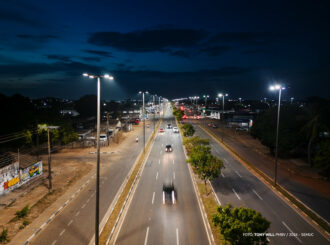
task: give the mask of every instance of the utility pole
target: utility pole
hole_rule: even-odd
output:
[[[154,114],[154,121],[153,119],[154,123],[154,131],[155,129],[155,95],[153,95],[153,100]]]

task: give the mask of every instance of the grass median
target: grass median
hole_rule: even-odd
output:
[[[315,222],[329,235],[330,231],[330,227],[328,223],[317,215],[316,213],[308,208],[300,201],[290,193],[281,186],[277,184],[275,187],[273,184],[274,182],[272,178],[271,178],[267,175],[257,168],[252,164],[241,156],[233,149],[227,144],[223,142],[222,143],[218,137],[218,136],[208,129],[201,125],[199,125],[202,129],[215,139],[220,145],[224,145],[231,153],[235,155],[235,157],[249,169],[254,171],[260,178],[266,182],[271,186],[274,188],[285,197],[293,204],[296,206],[310,218]]]
[[[157,124],[154,131],[151,136],[146,145],[146,149],[144,153],[143,152],[139,155],[138,159],[130,176],[120,196],[117,201],[113,210],[106,224],[103,229],[99,239],[100,244],[105,245],[112,230],[114,226],[118,216],[127,196],[136,176],[137,176],[138,172],[144,161],[148,151],[155,136],[158,128],[161,122],[161,119]]]

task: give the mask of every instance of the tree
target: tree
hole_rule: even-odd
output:
[[[193,136],[195,132],[194,128],[193,128],[192,124],[184,124],[182,127],[183,131],[184,131],[183,133],[185,137]]]
[[[77,100],[75,105],[75,109],[80,113],[81,117],[85,118],[88,117],[92,117],[92,116],[96,117],[96,110],[97,110],[96,106],[97,102],[97,98],[96,95],[86,95]]]
[[[183,145],[185,146],[188,156],[191,152],[193,147],[199,145],[209,145],[209,139],[203,139],[198,136],[193,136],[195,137],[185,138],[183,141]]]
[[[319,168],[321,170],[321,174],[330,179],[330,140],[328,140],[321,142],[320,147],[320,148],[317,152],[313,160],[315,167]]]
[[[210,153],[211,155],[211,149],[209,146],[199,145],[198,145],[193,147],[191,152],[188,157],[187,162],[192,163],[190,164],[194,167],[192,168],[198,168],[202,163],[207,161],[207,158]]]
[[[268,229],[271,223],[263,217],[260,213],[255,211],[255,210],[243,207],[235,208],[232,209],[232,207],[229,203],[227,206],[223,207],[219,206],[215,215],[213,215],[212,221],[214,225],[220,227],[220,232],[228,242],[229,241],[232,245],[241,244],[251,245],[257,243],[267,244],[268,242],[265,236],[256,236],[252,233],[265,233]],[[250,236],[244,236],[244,232],[245,233],[253,234]]]

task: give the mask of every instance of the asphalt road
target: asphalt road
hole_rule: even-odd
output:
[[[31,242],[34,245],[40,244],[41,245],[47,244],[51,245],[64,244],[77,245],[88,244],[92,238],[95,232],[95,179],[94,177],[90,183],[81,191],[77,197],[70,202],[68,206],[64,208],[62,212],[57,215],[52,222],[45,227]],[[108,162],[112,155],[107,155],[101,154],[101,166],[100,189],[100,222],[114,199],[117,192],[137,158],[143,147],[143,137],[141,133],[138,144],[135,141],[135,137],[130,146],[115,154],[120,154],[119,159],[109,165]],[[151,123],[150,128],[146,128],[146,142],[149,138],[154,127]],[[95,163],[96,161],[96,154],[95,156]]]
[[[208,239],[195,193],[193,187],[182,146],[180,135],[171,129],[165,129],[165,133],[158,133],[142,174],[138,185],[129,208],[118,233],[115,239],[115,244],[178,244],[208,244]],[[162,193],[163,184],[165,180],[173,180],[175,188],[177,192],[177,203],[173,205],[171,204],[163,204]],[[164,127],[169,123],[175,126],[175,121],[168,106],[162,125]],[[169,153],[165,152],[165,144],[171,144],[173,148],[173,152]]]
[[[279,197],[275,194],[263,183],[252,174],[243,166],[229,153],[225,150],[215,141],[199,127],[195,125],[196,135],[201,137],[210,139],[210,144],[212,153],[224,162],[225,167],[222,171],[222,175],[212,181],[212,185],[222,206],[230,203],[234,206],[242,206],[251,208],[258,211],[271,222],[269,232],[276,236],[269,237],[270,244],[320,244],[330,244],[317,230],[298,214]],[[292,236],[295,232],[297,236]],[[284,233],[285,237],[281,237]]]
[[[327,221],[330,222],[330,199],[320,193],[316,190],[310,187],[306,184],[299,181],[295,178],[290,178],[292,174],[283,167],[279,163],[278,168],[277,182],[295,196],[306,205],[317,213]],[[239,144],[229,137],[225,137],[224,141],[228,144],[237,152],[241,155],[248,161],[252,163],[259,169],[265,173],[272,178],[274,177],[274,164],[272,160],[270,165],[269,163],[269,158],[267,158],[258,153],[251,151],[250,148],[244,146],[244,144]],[[221,133],[217,130],[212,129],[214,128],[208,128],[211,130],[217,135],[221,138]],[[200,120],[199,122],[204,122],[204,120]],[[206,126],[206,122],[204,125]]]

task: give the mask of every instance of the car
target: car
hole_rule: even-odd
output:
[[[165,146],[165,152],[172,152],[173,151],[172,146],[168,144],[168,145]]]
[[[160,128],[159,132],[162,133],[164,133],[164,129],[162,128]]]
[[[106,142],[107,140],[107,135],[105,134],[100,134],[100,142]]]
[[[179,133],[179,129],[177,127],[173,127],[173,132],[175,133]]]
[[[213,128],[217,128],[219,127],[215,124],[213,124],[212,126]]]
[[[211,127],[213,125],[210,123],[206,125],[209,127]]]
[[[173,181],[167,181],[163,183],[163,204],[175,204],[176,202],[176,191],[174,187]]]
[[[171,124],[167,124],[167,129],[171,129]]]

